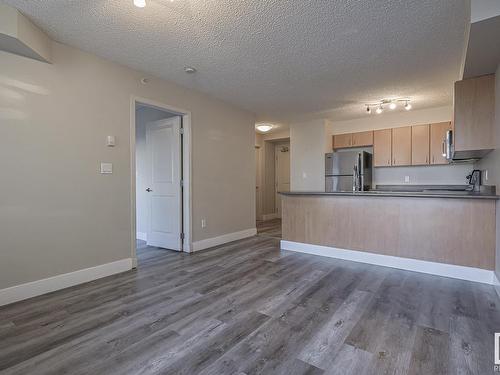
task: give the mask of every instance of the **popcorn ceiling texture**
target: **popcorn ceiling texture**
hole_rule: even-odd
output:
[[[387,97],[412,96],[415,108],[450,105],[452,100],[452,83],[459,78],[467,26],[470,16],[470,3],[466,0],[318,0],[312,1],[260,0],[147,0],[147,8],[137,9],[131,0],[46,0],[42,1],[4,0],[22,11],[54,39],[119,63],[209,94],[255,113],[262,119],[280,121],[308,113],[325,111],[325,116],[338,120],[363,116],[363,103]],[[199,70],[195,75],[187,75],[182,71],[187,64]]]

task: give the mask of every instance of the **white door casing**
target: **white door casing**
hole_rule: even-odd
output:
[[[275,171],[275,183],[276,191],[275,189],[276,197],[275,199],[276,205],[277,218],[281,218],[281,197],[278,192],[290,191],[290,147],[289,142],[285,144],[277,144],[275,147],[275,156],[276,160]]]
[[[181,230],[182,213],[181,208],[182,197],[181,192],[181,149],[180,145],[181,141],[180,130],[181,123],[180,116],[149,123],[146,132],[146,143],[151,167],[149,179],[150,183],[149,190],[149,212],[150,216],[147,237],[147,245],[182,251]]]
[[[261,153],[260,146],[255,146],[256,168],[256,217],[258,221],[261,217],[262,206],[261,199],[261,192],[262,188],[261,183]]]

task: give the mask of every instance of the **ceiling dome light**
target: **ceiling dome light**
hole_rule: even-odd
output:
[[[273,127],[273,125],[271,124],[260,124],[255,128],[260,131],[265,133],[266,132],[270,131]]]
[[[396,107],[397,106],[395,102],[391,102],[389,105],[389,108],[392,110],[394,110]]]
[[[368,104],[366,110],[367,114],[371,114],[371,109],[369,105]]]
[[[409,110],[413,107],[411,105],[407,100],[404,107],[407,111]]]
[[[133,1],[135,6],[140,8],[144,8],[146,5],[146,0],[135,0]]]
[[[381,104],[376,110],[377,115],[378,114],[381,114],[383,111],[383,107]]]
[[[185,68],[184,66],[184,71],[189,74],[192,74],[196,72],[196,69],[195,68],[190,66],[186,66]]]

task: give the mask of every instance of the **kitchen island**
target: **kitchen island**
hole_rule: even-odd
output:
[[[496,222],[496,204],[497,196],[471,193],[373,192],[336,192],[332,193],[312,192],[283,192],[282,197],[282,249],[290,250],[404,269],[493,284],[493,270],[495,266]]]

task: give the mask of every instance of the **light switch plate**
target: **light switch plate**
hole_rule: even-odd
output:
[[[404,182],[407,183],[411,182],[410,181],[410,176],[405,176],[404,178]]]
[[[103,174],[112,174],[113,172],[113,164],[111,163],[105,163],[101,162],[100,167],[100,173]]]

